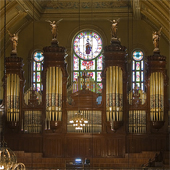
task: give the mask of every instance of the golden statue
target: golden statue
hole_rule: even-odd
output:
[[[55,21],[45,20],[50,23],[51,27],[52,37],[53,35],[53,40],[56,40],[57,38],[57,25],[62,19],[58,20],[57,22]]]
[[[12,53],[16,54],[17,52],[18,38],[18,31],[16,34],[12,34],[8,31],[10,30],[7,30],[9,35],[12,42]]]
[[[112,24],[111,30],[112,32],[112,38],[117,38],[117,28],[120,18],[116,19],[118,20],[109,20]]]
[[[154,46],[154,50],[152,51],[159,51],[159,42],[162,28],[162,26],[157,33],[156,30],[154,33],[153,31],[152,38]]]

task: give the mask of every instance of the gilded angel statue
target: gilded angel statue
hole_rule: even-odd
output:
[[[155,32],[157,31],[153,32],[152,37],[153,42],[154,46],[154,51],[159,51],[159,42],[161,33],[162,27],[158,30],[160,31]]]
[[[118,20],[109,20],[112,24],[111,30],[112,32],[112,36],[113,38],[117,38],[117,32],[118,24],[120,20],[120,18],[116,19]]]
[[[57,39],[57,24],[62,20],[64,19],[61,19],[56,22],[56,21],[45,20],[50,23],[51,27],[52,37],[53,35],[53,40],[56,39]]]
[[[8,33],[12,42],[12,53],[17,53],[18,37],[18,33],[20,32],[15,33],[17,34],[12,34],[8,31],[10,30],[7,30]]]

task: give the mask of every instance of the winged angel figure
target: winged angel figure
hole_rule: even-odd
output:
[[[18,39],[18,33],[20,32],[15,33],[17,34],[12,34],[8,31],[10,30],[7,30],[8,33],[12,42],[12,53],[15,53],[16,55],[17,51]]]
[[[120,20],[120,18],[116,19],[118,20],[109,20],[112,24],[111,30],[112,32],[112,36],[113,38],[117,38],[117,27]]]
[[[50,23],[51,27],[52,37],[53,35],[53,40],[57,39],[57,24],[62,20],[64,19],[61,19],[56,22],[56,21],[45,20]]]
[[[152,38],[154,46],[154,51],[159,51],[159,42],[161,33],[162,27],[159,29],[160,30],[156,32],[156,31],[152,33]]]

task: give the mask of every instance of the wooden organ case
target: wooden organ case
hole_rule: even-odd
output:
[[[100,104],[97,103],[98,95],[87,87],[86,81],[84,76],[82,88],[67,95],[67,82],[68,74],[65,59],[67,55],[65,47],[60,47],[57,41],[52,41],[51,46],[44,47],[44,69],[42,74],[43,90],[41,95],[30,88],[25,94],[23,94],[24,82],[22,65],[22,59],[16,56],[11,56],[5,60],[6,70],[6,75],[4,79],[4,84],[5,98],[4,96],[6,122],[5,127],[5,139],[11,149],[15,151],[23,151],[31,153],[42,153],[42,157],[47,158],[53,162],[54,158],[57,160],[55,165],[64,168],[66,161],[72,161],[79,156],[83,160],[86,158],[90,159],[90,167],[97,167],[99,159],[105,161],[109,158],[124,158],[126,153],[139,153],[143,151],[168,151],[168,105],[167,92],[168,79],[165,67],[166,65],[166,57],[160,55],[160,53],[155,53],[147,58],[146,92],[141,93],[136,89],[129,91],[127,89],[128,78],[127,65],[127,57],[126,48],[117,40],[112,40],[110,45],[104,47],[104,53],[105,61],[102,76],[103,89],[102,92],[102,100]],[[89,121],[82,129],[75,130],[74,126],[69,122],[77,118],[82,118]]]

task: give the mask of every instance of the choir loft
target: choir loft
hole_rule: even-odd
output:
[[[71,0],[30,0],[26,1],[18,0],[1,0],[0,5],[0,16],[1,20],[0,29],[1,52],[0,61],[1,66],[0,73],[1,80],[0,85],[0,137],[1,141],[0,152],[0,169],[101,169],[170,169],[169,158],[170,108],[170,91],[169,87],[170,65],[170,48],[169,44],[170,38],[170,16],[169,12],[170,6],[168,0],[159,1],[151,0],[135,0],[131,1],[121,0],[95,0]]]

